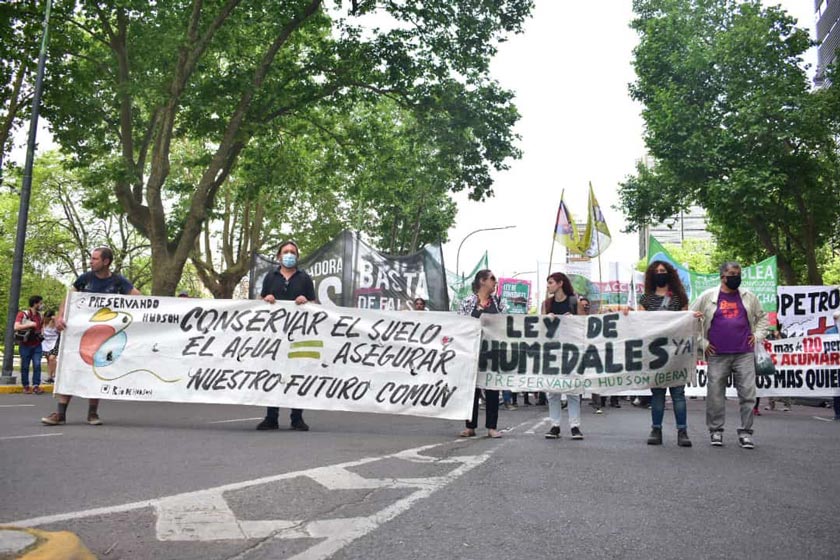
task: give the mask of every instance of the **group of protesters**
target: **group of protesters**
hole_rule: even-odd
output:
[[[723,446],[724,437],[726,390],[730,375],[738,395],[740,423],[736,431],[738,444],[745,449],[754,449],[753,430],[754,416],[759,414],[756,393],[755,349],[770,333],[769,320],[756,295],[741,287],[741,267],[738,262],[728,261],[719,266],[720,285],[707,289],[691,304],[676,269],[668,262],[656,260],[650,263],[645,273],[644,292],[635,311],[692,311],[701,324],[701,345],[707,364],[706,424],[709,431],[710,444],[715,447]],[[692,447],[688,432],[685,385],[664,388],[652,387],[650,396],[651,430],[647,440],[648,445],[662,445],[666,393],[670,392],[676,423],[678,447]],[[576,315],[589,313],[589,300],[576,295],[571,282],[565,274],[556,271],[547,278],[547,297],[540,310],[545,315]],[[472,285],[473,294],[460,303],[459,314],[474,316],[506,312],[504,303],[496,294],[496,278],[490,270],[481,270],[476,275]],[[499,393],[494,390],[483,390],[486,411],[485,426],[491,438],[501,437],[498,427]],[[571,439],[581,441],[581,395],[571,394],[565,396]],[[550,393],[547,398],[551,425],[545,437],[551,439],[559,438],[561,433],[562,396],[558,393]],[[475,437],[482,390],[476,389],[472,415],[460,437]],[[596,412],[600,412],[604,397],[593,393],[592,402]],[[835,420],[840,420],[840,397],[834,397]],[[618,396],[612,396],[614,406],[618,406]],[[834,320],[840,320],[839,312]]]
[[[723,446],[727,379],[731,376],[738,396],[741,420],[737,431],[738,444],[745,449],[753,449],[753,419],[758,407],[754,350],[769,334],[769,321],[756,295],[741,287],[741,265],[731,260],[720,265],[720,284],[703,292],[690,306],[686,291],[675,268],[667,262],[657,260],[649,264],[645,273],[644,292],[636,309],[625,308],[623,312],[640,311],[692,311],[701,325],[701,344],[708,364],[706,406],[706,422],[712,446]],[[18,314],[14,327],[21,354],[21,376],[25,393],[41,393],[40,374],[42,354],[47,353],[50,378],[54,376],[60,333],[65,327],[63,302],[57,314],[48,312],[42,317],[43,299],[34,295],[29,302],[29,309]],[[294,301],[297,305],[316,301],[314,283],[308,273],[298,268],[299,248],[293,240],[280,243],[277,255],[280,265],[264,278],[260,297],[270,304],[280,301]],[[90,253],[90,270],[76,279],[70,290],[93,293],[135,295],[141,294],[127,278],[112,271],[113,254],[108,247],[98,247]],[[666,393],[670,391],[676,425],[678,447],[692,447],[688,432],[685,386],[672,386],[667,388],[652,388],[649,400],[651,412],[651,430],[647,440],[650,445],[662,445]],[[561,272],[553,272],[547,279],[547,298],[542,302],[541,313],[548,316],[587,315],[592,310],[588,298],[576,294],[569,278]],[[457,313],[474,318],[506,312],[505,304],[496,293],[497,281],[492,271],[485,269],[476,274],[472,283],[472,293],[461,302]],[[581,421],[581,394],[550,393],[545,397],[551,424],[545,438],[560,439],[562,410],[566,408],[571,440],[582,440]],[[486,435],[491,438],[503,437],[498,428],[500,391],[475,389],[471,414],[460,437],[476,437],[480,404],[484,402]],[[46,425],[63,425],[66,421],[66,413],[71,397],[57,394],[57,410],[40,420]],[[270,406],[256,430],[279,430],[279,408]],[[292,409],[290,419],[292,430],[308,431],[301,409]],[[98,412],[99,399],[89,399],[87,424],[102,425]],[[596,411],[600,412],[605,396],[591,395]],[[426,310],[426,301],[416,297],[413,308],[418,311]],[[840,398],[834,398],[835,419],[840,421]],[[29,364],[33,367],[32,386],[29,381]],[[504,402],[509,403],[513,395],[503,395]]]

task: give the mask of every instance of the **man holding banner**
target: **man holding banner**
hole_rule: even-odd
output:
[[[141,295],[140,291],[127,279],[122,275],[111,272],[110,267],[113,261],[113,251],[107,247],[100,247],[93,250],[90,255],[90,266],[91,270],[79,276],[72,286],[71,291],[90,293],[131,295]],[[56,394],[58,401],[58,410],[40,420],[45,425],[53,426],[65,424],[67,408],[71,399],[71,395]],[[90,398],[87,419],[89,425],[103,425],[98,413],[99,399]],[[56,329],[60,332],[65,329],[65,308],[67,304],[67,298],[62,303],[55,321]]]
[[[763,341],[770,324],[757,296],[747,290],[739,290],[741,282],[741,267],[739,263],[729,261],[720,266],[720,286],[708,289],[692,304],[691,309],[703,314],[703,341],[708,364],[707,407],[707,422],[712,446],[722,446],[725,417],[725,397],[727,378],[732,374],[739,399],[741,424],[737,434],[741,448],[754,449],[752,437],[753,411],[756,400],[756,386],[754,348]]]
[[[290,240],[282,243],[277,251],[277,257],[281,264],[278,268],[268,273],[264,279],[261,294],[263,300],[273,305],[277,300],[293,301],[299,305],[316,300],[314,284],[308,273],[297,268],[299,256],[299,250],[297,244]],[[267,407],[265,419],[255,428],[260,431],[279,429],[279,407]],[[291,409],[290,418],[292,430],[309,431],[309,426],[303,421],[303,409]]]

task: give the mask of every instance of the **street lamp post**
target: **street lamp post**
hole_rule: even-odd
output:
[[[34,86],[26,155],[21,187],[19,208],[12,266],[6,329],[4,335],[4,351],[0,384],[8,385],[14,382],[13,370],[14,348],[14,323],[17,314],[22,281],[23,263],[29,208],[36,141],[36,134],[40,107],[49,32],[49,20],[52,1],[47,0],[44,19],[44,29],[41,41]]]
[[[477,229],[469,233],[464,237],[459,245],[456,255],[456,274],[461,278],[461,274],[459,266],[460,252],[462,247],[464,243],[468,238],[476,233],[484,231],[488,231],[501,230],[515,228],[515,225],[508,225],[499,227],[483,228]]]

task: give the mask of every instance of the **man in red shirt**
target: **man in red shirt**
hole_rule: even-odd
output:
[[[29,310],[18,312],[14,324],[15,338],[18,343],[21,360],[21,377],[24,393],[29,394],[40,394],[44,392],[40,387],[42,354],[41,343],[43,339],[43,320],[40,312],[43,306],[43,298],[38,295],[34,295],[29,298]],[[32,388],[29,382],[29,371],[30,361],[33,367]]]

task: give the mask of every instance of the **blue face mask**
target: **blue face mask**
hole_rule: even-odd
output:
[[[281,262],[284,267],[289,268],[294,268],[297,263],[297,256],[293,253],[284,253],[281,257]]]

